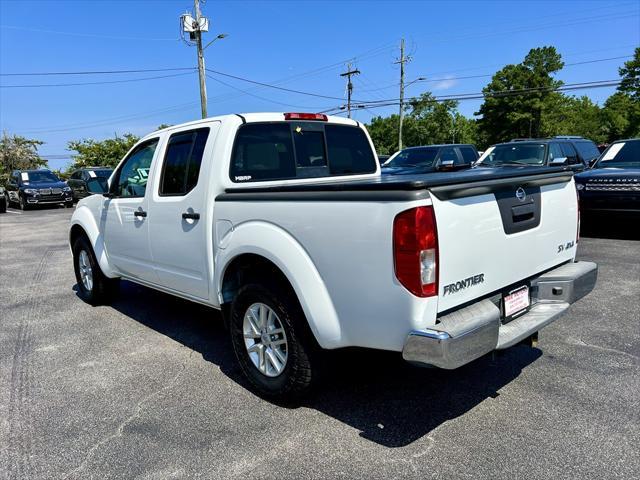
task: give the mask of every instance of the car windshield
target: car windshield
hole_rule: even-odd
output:
[[[486,151],[480,164],[487,166],[510,165],[543,165],[545,156],[545,144],[535,143],[517,143],[513,143],[497,145],[492,149]]]
[[[614,143],[605,150],[594,168],[640,168],[640,140],[633,140],[631,141]]]
[[[438,148],[421,148],[417,149],[407,149],[399,152],[388,160],[382,167],[401,167],[432,166],[438,152]]]
[[[48,171],[32,171],[30,172],[25,172],[21,173],[23,182],[28,183],[53,182],[60,182],[60,180],[57,176],[52,173]]]

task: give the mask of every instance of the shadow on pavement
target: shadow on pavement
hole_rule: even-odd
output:
[[[640,240],[640,215],[610,214],[586,214],[582,213],[581,218],[580,233],[581,237],[590,238],[618,239],[619,240]]]
[[[488,398],[496,398],[500,389],[518,376],[524,368],[536,360],[542,354],[539,350],[526,347],[515,347],[499,354],[486,356],[455,371],[417,368],[406,364],[397,353],[372,351],[363,349],[348,349],[329,353],[328,358],[330,375],[302,405],[319,411],[359,430],[362,437],[386,447],[402,447],[416,441],[446,421],[461,416]],[[238,366],[219,313],[215,310],[128,282],[122,282],[121,292],[113,307],[131,318],[201,354],[204,359],[218,366],[225,375],[245,388],[249,388]]]

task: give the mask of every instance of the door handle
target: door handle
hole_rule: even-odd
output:
[[[193,213],[185,212],[183,213],[182,214],[182,218],[185,219],[199,220],[200,218],[200,214],[198,213]]]
[[[143,217],[141,218],[147,217],[147,212],[142,210],[136,210],[138,211],[134,211],[133,215],[136,217]]]

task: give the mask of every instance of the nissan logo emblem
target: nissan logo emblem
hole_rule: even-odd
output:
[[[515,191],[515,195],[518,200],[522,202],[523,201],[526,199],[526,194],[525,190],[521,187],[520,187]]]

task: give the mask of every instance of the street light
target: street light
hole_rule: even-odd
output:
[[[404,86],[407,87],[413,84],[414,83],[421,81],[425,81],[426,79],[426,77],[419,77],[414,80],[410,82],[409,82]]]
[[[222,34],[219,34],[202,49],[204,50],[207,48],[217,40],[226,38],[229,35],[225,33],[220,33]]]

